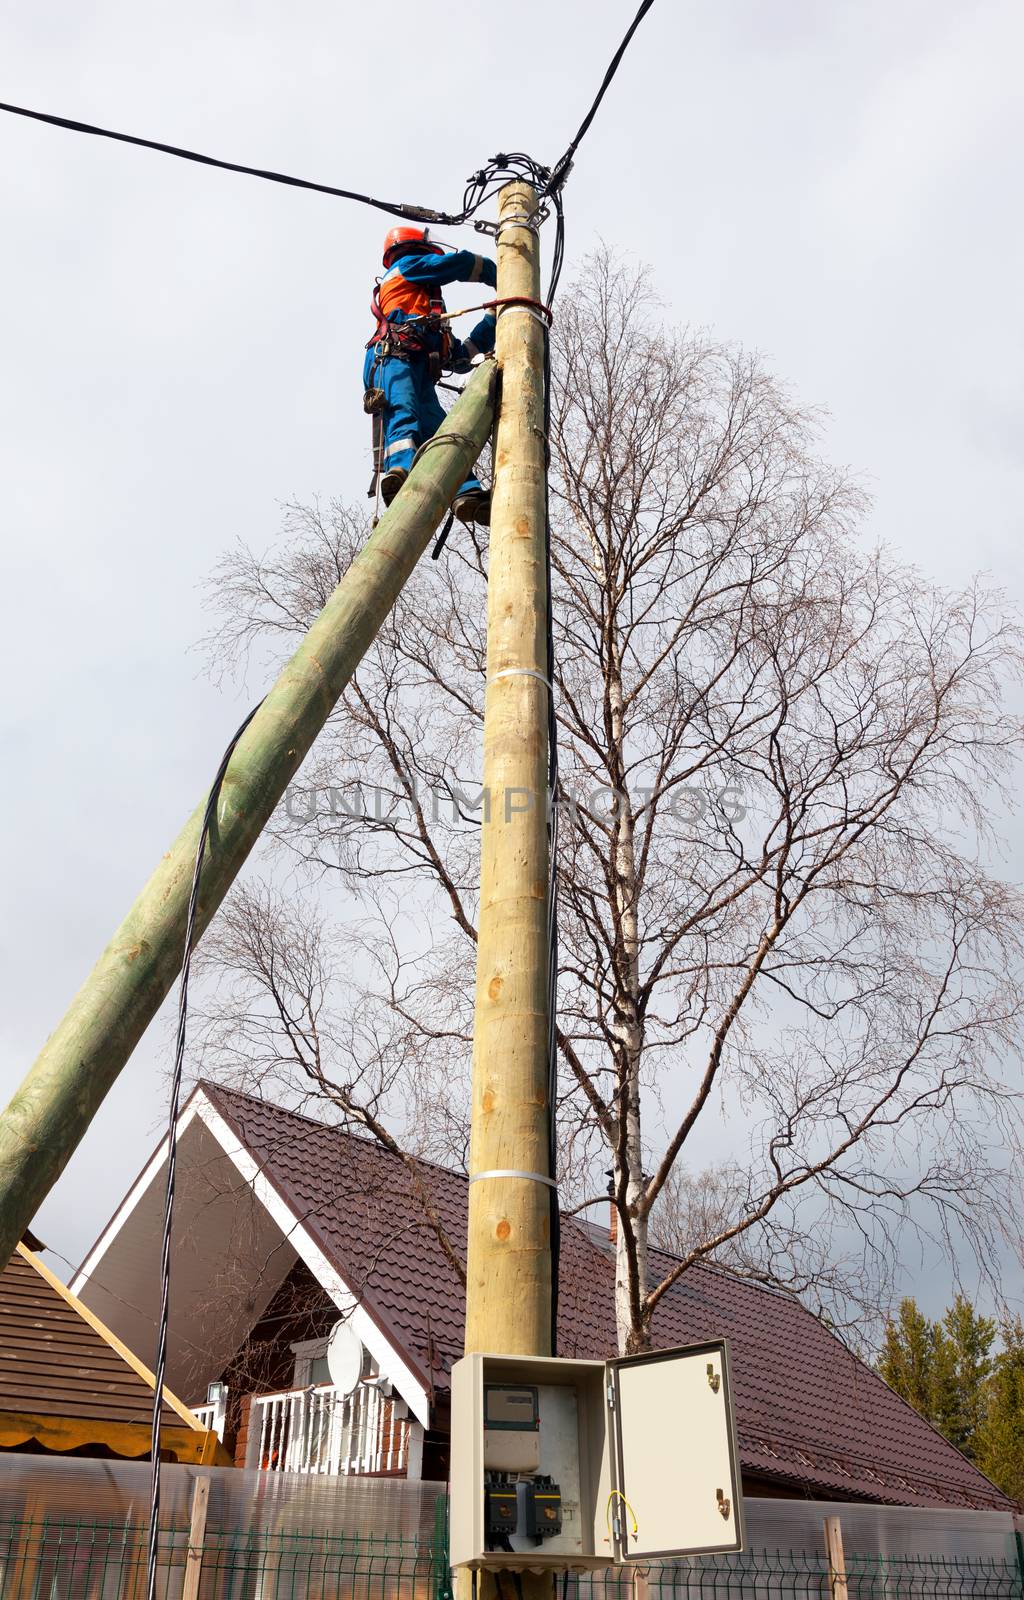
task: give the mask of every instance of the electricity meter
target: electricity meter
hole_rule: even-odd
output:
[[[495,1384],[485,1384],[483,1394],[484,1468],[536,1472],[539,1466],[539,1425],[538,1392],[536,1386]]]

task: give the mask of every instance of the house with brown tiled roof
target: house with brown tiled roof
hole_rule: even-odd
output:
[[[237,1463],[270,1471],[353,1472],[445,1478],[447,1469],[451,1368],[463,1351],[463,1291],[424,1209],[422,1191],[456,1249],[464,1248],[467,1196],[466,1176],[428,1163],[419,1165],[420,1194],[404,1164],[369,1140],[211,1083],[200,1083],[182,1114],[177,1145],[177,1203],[168,1379],[223,1436]],[[741,1466],[746,1495],[961,1509],[1010,1510],[1007,1498],[795,1299],[701,1265],[683,1275],[659,1304],[652,1333],[658,1348],[729,1339]],[[150,1347],[158,1293],[155,1240],[159,1235],[165,1145],[148,1162],[73,1280],[74,1291],[128,1343]],[[603,1359],[615,1354],[612,1253],[602,1230],[566,1217],[561,1244],[558,1349],[561,1356]],[[345,1347],[345,1382],[332,1382],[327,1343],[340,1323]]]

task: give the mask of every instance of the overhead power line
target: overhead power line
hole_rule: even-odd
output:
[[[611,61],[594,100],[570,145],[555,166],[544,191],[545,195],[552,194],[564,183],[578,147],[591,125],[604,96],[639,25],[653,4],[655,0],[643,0],[630,26]]]
[[[199,164],[251,176],[276,183],[352,200],[407,219],[451,225],[461,219],[421,206],[380,200],[366,194],[317,182],[271,170],[228,161],[189,149],[19,106],[0,102],[0,111],[24,117],[73,131],[145,148]]]
[[[385,201],[371,195],[264,168],[233,162],[172,144],[1,101],[0,111],[71,131],[136,146],[209,167],[254,177],[262,180],[353,201],[408,220],[452,226],[466,222],[492,192],[495,179],[509,173],[526,176],[523,167],[542,184],[542,197],[555,196],[566,180],[576,152],[590,126],[632,38],[654,0],[644,0],[611,61],[596,96],[574,139],[553,169],[547,169],[525,156],[497,156],[468,180],[461,212],[452,213],[410,203]]]

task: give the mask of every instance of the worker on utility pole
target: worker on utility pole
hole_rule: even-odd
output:
[[[395,227],[386,236],[383,255],[384,276],[376,281],[371,308],[377,320],[364,360],[364,409],[373,416],[374,474],[370,492],[390,505],[407,476],[417,449],[435,434],[445,415],[435,389],[443,371],[468,372],[475,356],[492,352],[495,340],[495,313],[489,310],[464,342],[452,338],[440,287],[455,282],[479,282],[493,289],[498,281],[495,261],[468,251],[448,251],[430,239],[427,228]],[[464,523],[489,524],[490,496],[474,475],[462,482],[452,505],[456,517]]]

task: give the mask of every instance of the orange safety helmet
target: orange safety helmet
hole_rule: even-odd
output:
[[[396,226],[390,230],[385,239],[382,261],[385,268],[389,266],[394,255],[400,251],[402,247],[416,247],[419,252],[440,255],[445,253],[443,247],[429,240],[429,229],[425,227],[421,228]]]

